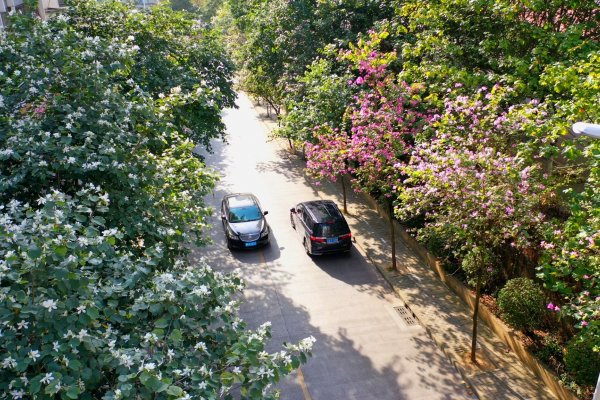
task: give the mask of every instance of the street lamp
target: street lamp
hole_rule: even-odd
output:
[[[583,135],[598,139],[600,139],[600,125],[582,122],[577,122],[572,125],[572,132],[575,136],[579,136]],[[600,400],[600,373],[598,379],[592,400]]]
[[[600,139],[600,124],[594,124],[582,122],[577,122],[572,125],[572,133],[576,136],[585,135],[593,138]]]

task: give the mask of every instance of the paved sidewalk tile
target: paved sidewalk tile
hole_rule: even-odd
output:
[[[468,307],[448,288],[435,275],[408,247],[396,234],[396,250],[397,270],[392,270],[390,233],[388,222],[369,206],[361,195],[348,190],[348,211],[347,218],[358,246],[378,269],[414,314],[434,340],[459,370],[480,399],[499,400],[503,399],[548,400],[556,398],[533,373],[528,370],[508,348],[483,322],[479,321],[478,346],[478,358],[481,366],[475,367],[469,360],[471,344],[472,316]],[[313,186],[316,196],[326,199],[332,199],[342,208],[342,198],[341,185],[329,182],[323,182]],[[275,129],[277,124],[265,118],[264,123],[271,129]],[[282,153],[287,152],[287,141],[281,141]],[[303,168],[303,161],[298,157],[297,168]],[[310,177],[304,176],[310,183]],[[290,154],[290,158],[298,156]]]

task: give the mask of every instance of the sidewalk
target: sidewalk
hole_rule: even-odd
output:
[[[389,223],[376,212],[368,203],[363,195],[348,190],[348,215],[346,215],[356,241],[356,246],[377,268],[386,280],[412,312],[462,375],[466,383],[479,399],[486,400],[516,399],[527,400],[531,399],[542,400],[557,398],[517,357],[481,320],[478,325],[478,356],[479,366],[474,366],[469,360],[472,328],[472,315],[468,306],[460,300],[410,248],[396,235],[396,248],[397,270],[390,271],[391,259]],[[334,200],[341,208],[343,200],[340,184],[323,181],[320,185],[311,185],[320,198]],[[289,153],[289,157],[298,157],[290,154],[286,141],[277,140],[283,154]],[[276,122],[265,117],[262,122],[271,130],[277,127]],[[255,105],[258,112],[265,116],[265,110]],[[303,167],[303,161],[298,158],[298,169]],[[307,182],[313,181],[307,177]]]
[[[474,366],[470,361],[470,354],[472,327],[472,314],[468,306],[464,303],[447,287],[443,284],[435,273],[419,259],[397,235],[396,246],[397,270],[391,270],[390,232],[388,222],[371,208],[361,196],[352,193],[349,197],[347,218],[356,239],[356,246],[362,250],[417,318],[459,371],[474,393],[482,400],[487,399],[556,399],[552,392],[522,364],[516,355],[480,320],[478,326],[478,352],[477,356],[480,366]],[[342,195],[335,193],[336,187],[331,184],[324,184],[319,190],[320,195],[342,204]]]

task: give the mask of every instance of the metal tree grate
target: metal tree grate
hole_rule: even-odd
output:
[[[418,321],[410,310],[407,306],[396,306],[398,307],[394,307],[394,308],[402,318],[406,324],[410,326],[415,325],[419,323]]]

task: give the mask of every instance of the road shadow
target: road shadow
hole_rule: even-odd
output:
[[[301,243],[279,243],[279,232],[290,228],[277,224],[284,223],[281,212],[287,212],[292,205],[282,205],[285,210],[279,210],[279,219],[268,220],[274,232],[271,247],[253,251],[231,252],[226,248],[218,208],[221,198],[235,189],[222,181],[213,195],[207,197],[207,203],[214,206],[217,211],[209,221],[215,226],[207,233],[214,243],[208,246],[193,248],[189,257],[192,263],[202,258],[215,269],[225,273],[239,269],[247,284],[246,288],[241,294],[240,316],[247,322],[249,329],[255,329],[266,321],[272,322],[272,336],[267,345],[268,352],[280,351],[284,342],[295,342],[309,336],[316,338],[312,357],[302,369],[302,376],[311,398],[315,400],[367,400],[455,399],[464,398],[464,387],[450,363],[431,343],[427,346],[426,337],[417,336],[401,327],[389,326],[385,332],[367,331],[360,337],[361,321],[361,314],[344,324],[350,326],[352,333],[336,324],[340,317],[347,317],[338,313],[316,316],[315,311],[302,304],[312,307],[321,300],[303,303],[306,299],[288,296],[292,280],[300,278],[303,270],[311,269],[313,263],[328,276],[348,284],[342,290],[384,297],[390,294],[384,281],[359,250],[353,249],[350,256],[329,256],[310,259],[302,253],[309,260],[294,260],[286,255],[286,262],[298,264],[282,265],[282,254],[291,246],[302,246]],[[314,198],[320,198],[323,185],[315,190],[314,180],[305,173],[302,161],[284,148],[278,148],[278,160],[259,163],[256,168],[262,179],[275,178],[310,188]],[[278,384],[283,400],[306,400],[297,374],[293,373]],[[225,161],[226,144],[215,140],[211,152],[204,154],[207,163],[216,171],[225,171],[233,165]],[[390,346],[412,348],[416,345],[419,351],[404,352]],[[364,335],[375,335],[377,344],[375,348]],[[388,357],[392,349],[397,356]],[[333,196],[334,188],[325,194]],[[272,190],[289,190],[277,187]],[[349,302],[358,302],[353,297]]]
[[[272,336],[265,349],[270,353],[281,351],[283,343],[295,343],[311,335],[316,339],[311,358],[301,369],[306,388],[313,400],[363,400],[367,399],[388,400],[411,400],[417,387],[427,388],[428,398],[445,399],[457,399],[456,394],[464,390],[462,382],[456,381],[456,372],[433,346],[412,335],[406,335],[406,341],[413,342],[420,346],[418,354],[392,358],[383,365],[375,365],[365,353],[370,353],[353,341],[344,328],[329,327],[327,332],[312,323],[309,310],[284,294],[286,283],[294,277],[277,261],[259,264],[251,259],[258,256],[258,252],[245,252],[242,257],[231,259],[221,254],[222,247],[214,245],[195,249],[193,257],[204,257],[215,269],[226,273],[239,268],[248,285],[241,295],[240,315],[247,324],[247,328],[253,330],[268,321],[272,324]],[[298,374],[294,373],[281,381],[276,387],[282,391],[282,400],[305,400]],[[333,256],[323,262],[323,268],[335,268],[327,261],[335,261]],[[414,363],[419,366],[416,371],[406,367]],[[435,370],[435,378],[427,372]]]

